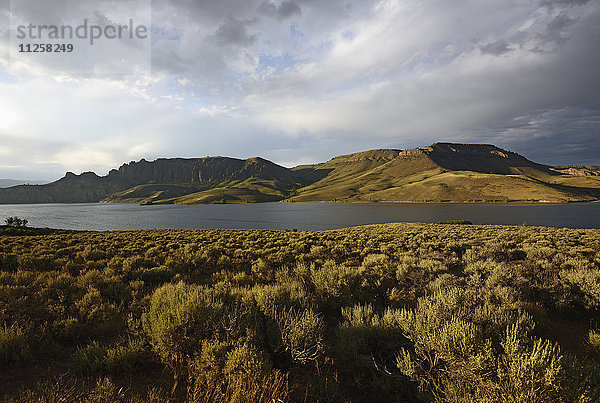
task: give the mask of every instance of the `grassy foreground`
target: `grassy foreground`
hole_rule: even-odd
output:
[[[0,231],[0,401],[172,402],[267,401],[482,401],[591,402],[600,400],[600,231],[523,227],[418,224],[387,224],[320,232],[205,230],[173,230],[105,232]]]

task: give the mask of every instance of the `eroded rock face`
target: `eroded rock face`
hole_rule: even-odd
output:
[[[118,171],[111,173],[111,176],[120,180],[131,181],[138,183],[152,183],[203,182],[222,181],[230,178],[244,166],[244,161],[235,159],[215,157],[213,158],[189,159],[159,159],[153,162],[142,160],[138,162],[131,162],[120,167]]]
[[[330,162],[349,162],[372,161],[387,161],[391,160],[395,158],[403,152],[402,150],[392,149],[375,149],[351,154],[338,156],[332,159]]]
[[[118,170],[114,170],[109,173],[109,177],[123,181],[139,183],[186,183],[190,182],[203,183],[220,182],[234,180],[244,180],[252,176],[258,176],[264,179],[283,179],[292,180],[292,176],[288,173],[286,168],[277,165],[261,158],[253,158],[245,160],[223,157],[209,157],[196,159],[159,159],[153,162],[143,160],[122,165]]]
[[[596,166],[556,166],[551,169],[561,174],[576,176],[600,176],[600,167]]]
[[[235,181],[243,181],[249,179],[276,181],[281,188],[287,191],[297,186],[296,179],[289,169],[260,158],[253,158],[244,160],[222,157],[209,157],[194,159],[159,159],[153,162],[142,160],[122,165],[118,170],[111,170],[107,176],[101,177],[92,172],[87,172],[79,175],[69,172],[62,179],[46,185],[30,186],[26,185],[0,190],[0,203],[56,203],[99,202],[111,194],[142,184],[173,184],[192,183],[212,185]]]
[[[403,150],[403,151],[399,153],[399,157],[409,157],[422,156],[426,156],[428,155],[430,151],[426,148],[420,149],[422,148],[417,148],[419,149],[411,149]]]

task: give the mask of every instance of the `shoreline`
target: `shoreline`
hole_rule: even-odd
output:
[[[556,231],[564,229],[571,231],[600,231],[600,228],[576,228],[541,225],[515,224],[504,224],[482,223],[460,222],[462,220],[449,220],[454,222],[426,222],[418,221],[414,222],[408,221],[404,222],[400,221],[355,225],[344,227],[328,229],[307,230],[291,229],[234,228],[219,228],[215,227],[203,228],[150,228],[128,229],[92,230],[80,229],[63,228],[41,227],[12,227],[5,225],[0,225],[0,237],[7,236],[34,236],[57,235],[67,235],[75,233],[95,233],[102,234],[106,233],[153,232],[203,232],[207,231],[230,232],[271,232],[284,233],[288,232],[301,233],[322,233],[360,229],[375,229],[379,227],[388,227],[393,228],[399,226],[430,227],[439,227],[437,226],[471,229],[477,228],[481,229],[490,228],[506,228],[517,229],[521,228],[551,230]]]

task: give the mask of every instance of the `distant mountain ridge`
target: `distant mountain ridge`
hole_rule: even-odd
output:
[[[4,188],[16,186],[26,184],[40,184],[47,183],[47,181],[33,180],[25,180],[5,179],[0,179],[0,188]]]
[[[86,172],[78,175],[68,172],[63,178],[49,184],[33,186],[24,185],[6,189],[0,189],[0,203],[84,203],[104,201],[148,203],[159,202],[165,203],[184,202],[178,198],[186,196],[186,202],[252,202],[282,200],[288,193],[300,186],[296,181],[294,174],[288,169],[261,158],[251,158],[246,160],[224,157],[208,157],[192,159],[161,159],[151,162],[144,160],[124,164],[117,170],[111,170],[107,176],[101,177],[92,172]]]
[[[22,185],[0,190],[0,203],[133,202],[143,204],[170,203],[235,203],[277,201],[303,202],[314,201],[346,201],[350,202],[373,201],[422,202],[502,202],[523,201],[556,202],[600,200],[600,171],[599,167],[551,166],[535,163],[518,154],[487,144],[435,143],[428,147],[404,150],[392,149],[379,149],[338,156],[324,163],[287,168],[258,157],[243,160],[229,157],[184,158],[158,159],[151,162],[144,160],[125,164],[101,177],[89,171],[80,175],[69,173],[59,180],[45,185]]]

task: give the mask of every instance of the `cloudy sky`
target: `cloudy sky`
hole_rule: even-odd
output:
[[[91,170],[103,174],[129,160],[216,155],[239,157],[261,156],[287,166],[327,160],[336,155],[375,148],[413,148],[441,141],[493,143],[544,163],[600,164],[600,3],[592,0],[358,0],[118,0],[114,1],[70,0],[0,0],[0,178],[56,180],[69,170],[78,173]],[[101,27],[131,24],[149,27],[147,38],[99,39],[91,46],[88,39],[54,39],[49,42],[75,45],[72,53],[35,54],[18,52],[20,44],[41,42],[35,38],[18,38],[18,25],[77,26],[84,22]]]

